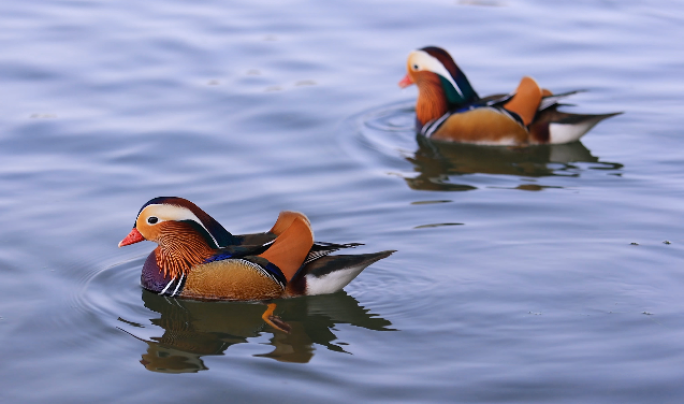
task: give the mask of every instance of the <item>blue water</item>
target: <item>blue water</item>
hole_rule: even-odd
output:
[[[0,400],[4,403],[259,402],[678,403],[684,393],[684,322],[682,133],[684,4],[673,1],[547,1],[533,0],[252,2],[118,1],[58,1],[0,2],[0,375]],[[261,304],[196,302],[162,298],[139,288],[139,273],[151,242],[117,249],[143,203],[159,195],[178,195],[194,201],[235,234],[268,230],[281,210],[294,209],[309,215],[318,241],[366,243],[358,252],[398,249],[394,255],[371,266],[341,293],[277,302],[276,314],[293,328],[289,335],[263,324]],[[511,91],[525,74],[555,92],[584,89],[565,110],[580,113],[625,112],[598,125],[578,143],[548,147],[510,148],[434,144],[415,137],[413,130],[415,88],[399,90],[408,52],[430,44],[448,49],[481,95]]]

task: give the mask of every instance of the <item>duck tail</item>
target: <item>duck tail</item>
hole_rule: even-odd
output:
[[[333,293],[343,288],[348,284],[367,267],[375,262],[385,258],[396,252],[393,250],[382,251],[382,252],[354,255],[330,255],[322,257],[306,263],[287,286],[286,292],[288,296],[315,295]]]
[[[302,213],[285,211],[281,213],[274,227],[271,231],[277,236],[273,244],[263,253],[260,256],[277,266],[281,270],[288,282],[289,282],[305,261],[313,244],[313,233],[308,218]]]
[[[535,143],[561,144],[576,141],[579,139],[598,123],[605,119],[621,114],[622,112],[603,114],[574,114],[562,112],[553,107],[540,111],[538,116],[534,123],[529,127],[531,137]]]
[[[544,92],[532,77],[525,76],[522,79],[513,97],[503,106],[507,110],[516,113],[522,120],[525,126],[528,126],[533,120],[536,114]]]

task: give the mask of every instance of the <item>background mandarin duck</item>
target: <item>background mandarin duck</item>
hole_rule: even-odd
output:
[[[148,257],[143,267],[141,281],[144,288],[166,296],[211,300],[262,300],[332,293],[344,287],[369,265],[392,254],[394,250],[369,254],[328,256],[331,252],[361,244],[338,244],[314,242],[310,223],[306,216],[300,213],[287,211],[281,212],[273,228],[268,232],[233,236],[215,220],[192,202],[178,197],[157,197],[144,204],[137,216],[133,230],[119,243],[119,247],[147,240],[155,242],[158,246]]]
[[[508,95],[496,95],[480,98],[464,74],[445,50],[431,46],[411,52],[407,64],[408,73],[398,84],[403,88],[416,83],[419,92],[416,107],[417,129],[425,136],[436,140],[497,145],[552,144],[568,143],[578,140],[594,126],[602,120],[621,113],[614,113],[593,115],[564,113],[557,110],[559,100],[573,94],[577,91],[554,95],[548,89],[542,89],[531,77],[523,77],[515,93]]]

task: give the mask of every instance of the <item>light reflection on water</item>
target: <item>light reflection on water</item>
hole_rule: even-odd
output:
[[[154,312],[158,317],[148,319],[151,324],[161,329],[163,333],[141,337],[135,328],[145,328],[149,326],[140,324],[122,318],[118,319],[129,327],[121,326],[130,334],[146,342],[148,346],[146,353],[142,354],[141,362],[147,370],[166,373],[181,373],[208,370],[201,358],[207,355],[221,355],[234,344],[249,343],[249,339],[265,333],[273,334],[268,343],[273,346],[272,350],[255,356],[286,362],[303,363],[309,362],[318,346],[342,353],[355,349],[340,341],[345,339],[333,332],[337,324],[343,323],[378,331],[392,331],[390,322],[371,313],[345,292],[322,296],[276,301],[276,315],[291,327],[288,333],[273,328],[264,323],[261,316],[265,309],[265,305],[233,302],[221,303],[192,301],[166,298],[143,290],[142,297],[145,307]]]
[[[407,183],[412,189],[423,190],[456,191],[477,189],[473,186],[453,183],[452,177],[472,174],[513,175],[523,177],[570,176],[580,176],[582,171],[587,169],[610,170],[612,175],[619,175],[623,165],[619,163],[599,162],[581,142],[574,142],[570,144],[529,147],[482,147],[436,142],[417,136],[419,148],[412,157],[406,159],[413,164],[418,176],[406,179]],[[517,189],[530,190],[540,190],[550,187],[531,184],[520,184]],[[584,167],[574,163],[598,163]]]
[[[169,298],[143,289],[130,281],[139,277],[144,257],[113,265],[95,273],[84,280],[84,288],[75,298],[75,304],[82,310],[96,313],[99,317],[116,320],[116,328],[147,344],[147,350],[140,361],[147,370],[164,373],[192,373],[208,369],[201,357],[209,355],[221,355],[233,345],[247,343],[263,334],[271,335],[269,345],[274,346],[270,352],[259,353],[254,356],[285,362],[306,363],[312,359],[318,346],[339,353],[353,353],[354,347],[344,342],[337,329],[342,323],[375,331],[396,331],[390,322],[365,308],[354,298],[343,291],[327,295],[275,300],[275,315],[288,326],[288,331],[278,329],[263,321],[262,315],[266,309],[266,303],[252,302],[209,302]],[[141,299],[144,311],[137,303]]]

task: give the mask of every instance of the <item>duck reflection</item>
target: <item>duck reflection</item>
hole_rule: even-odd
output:
[[[279,361],[288,362],[307,363],[314,355],[314,343],[334,351],[345,352],[341,344],[333,343],[337,338],[333,331],[336,324],[349,324],[377,331],[391,331],[391,322],[372,314],[344,291],[333,294],[281,300],[276,302],[275,314],[288,325],[288,334],[270,325],[261,318],[267,308],[265,304],[237,302],[208,302],[172,299],[144,290],[141,296],[146,308],[160,314],[158,318],[151,319],[151,323],[163,329],[163,335],[144,338],[136,335],[135,331],[129,333],[148,344],[147,352],[142,355],[141,363],[150,371],[169,373],[183,373],[207,370],[201,358],[205,355],[220,355],[232,345],[245,343],[265,332],[273,334],[270,343],[274,348],[271,352],[254,356],[271,358]],[[140,328],[146,327],[120,319],[124,323]]]
[[[464,191],[478,189],[473,185],[453,183],[449,176],[482,173],[480,174],[510,175],[530,177],[559,176],[579,176],[581,170],[575,163],[597,163],[592,169],[613,170],[621,169],[624,165],[617,163],[599,162],[599,158],[592,155],[590,151],[580,142],[552,145],[541,145],[529,147],[481,146],[477,145],[434,141],[418,135],[417,140],[419,148],[413,155],[407,158],[414,166],[419,175],[412,178],[405,178],[410,188],[418,190],[451,191]],[[539,190],[545,187],[524,184],[517,188],[527,190]]]

